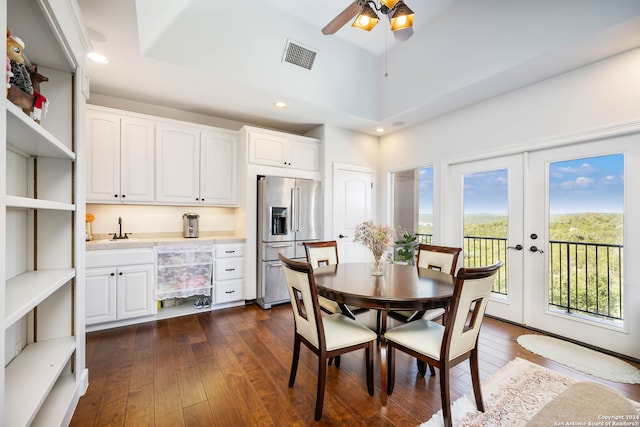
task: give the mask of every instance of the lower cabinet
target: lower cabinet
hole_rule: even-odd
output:
[[[242,300],[244,299],[243,290],[243,254],[244,244],[217,244],[215,248],[215,258],[214,301],[215,304],[222,304]]]
[[[86,324],[90,325],[152,315],[157,313],[157,304],[155,298],[155,288],[153,254],[151,250],[144,250],[111,250],[91,252],[87,253],[86,285]]]

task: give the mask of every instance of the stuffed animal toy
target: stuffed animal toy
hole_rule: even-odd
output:
[[[7,54],[11,62],[11,71],[13,75],[10,80],[10,83],[14,84],[23,91],[28,94],[33,94],[33,87],[26,63],[26,59],[23,53],[25,45],[23,41],[18,37],[12,34],[7,29]]]
[[[48,78],[38,73],[36,64],[31,65],[24,53],[25,44],[21,39],[7,30],[7,60],[10,67],[10,72],[8,69],[9,83],[7,90],[7,97],[16,105],[22,108],[24,112],[39,124],[44,110],[45,115],[48,104],[47,100],[40,92],[40,84],[48,81]]]
[[[10,80],[13,75],[11,71],[11,62],[8,56],[6,58],[6,96],[8,96],[8,91],[11,86]]]
[[[30,118],[39,123],[43,116],[43,112],[45,116],[49,105],[47,98],[41,94],[40,84],[44,82],[49,82],[48,78],[38,73],[37,66],[34,64],[27,67],[33,87],[33,94],[34,98],[33,107],[29,111]]]

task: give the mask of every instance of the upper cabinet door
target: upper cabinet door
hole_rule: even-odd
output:
[[[191,205],[200,203],[199,184],[200,131],[194,128],[182,127],[159,123],[156,127],[156,142],[155,146],[156,152],[156,202],[174,203]]]
[[[292,168],[306,170],[315,171],[319,170],[319,145],[317,142],[297,141],[292,141],[290,149],[291,159],[289,164]]]
[[[121,192],[120,199],[124,202],[154,202],[154,123],[147,120],[123,116],[121,123],[121,161],[120,165],[121,177],[120,186]]]
[[[200,203],[210,205],[237,205],[237,179],[238,169],[237,136],[219,132],[202,132],[201,136],[200,179]]]
[[[289,160],[290,156],[289,151],[289,141],[285,139],[276,136],[251,133],[249,137],[249,162],[264,165],[282,167],[290,167]]]
[[[319,142],[312,138],[284,133],[268,132],[261,132],[252,130],[248,132],[249,162],[255,164],[312,171],[319,171],[320,146]]]
[[[87,163],[86,200],[92,202],[111,202],[120,201],[120,117],[112,114],[87,110]]]

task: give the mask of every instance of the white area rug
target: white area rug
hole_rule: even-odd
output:
[[[472,392],[452,403],[452,415],[454,427],[522,427],[546,404],[571,385],[578,381],[522,359],[516,358],[491,377],[482,383],[481,387],[485,409],[484,413],[477,410]],[[441,410],[428,421],[424,423],[419,427],[443,427],[442,411]],[[640,403],[632,402],[636,407],[640,412]]]
[[[616,382],[635,384],[640,383],[640,370],[629,364],[617,358],[568,342],[547,336],[532,334],[527,334],[517,337],[518,343],[529,351],[590,375]]]

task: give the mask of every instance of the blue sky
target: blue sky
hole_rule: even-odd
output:
[[[549,166],[550,214],[594,212],[600,213],[623,212],[624,170],[624,156],[620,154],[610,155],[551,163]],[[507,170],[496,171],[480,172],[465,176],[464,185],[465,214],[484,213],[505,215],[508,207],[507,188]],[[432,205],[433,168],[420,169],[420,213],[431,213]]]
[[[623,212],[624,170],[624,156],[619,154],[588,158],[552,163],[549,168],[550,208],[551,214],[568,213],[594,212],[598,213]]]

